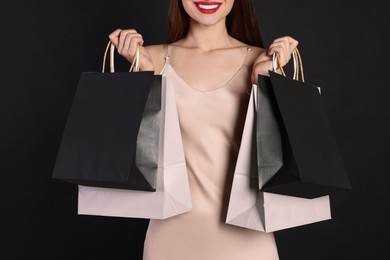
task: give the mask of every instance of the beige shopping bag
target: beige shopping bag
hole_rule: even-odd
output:
[[[270,232],[326,220],[331,218],[329,197],[325,196],[314,199],[307,199],[263,192],[259,191],[258,181],[255,130],[256,131],[256,107],[258,95],[258,88],[254,85],[250,99],[240,148],[236,165],[228,209],[226,223],[242,227],[265,232]]]
[[[188,179],[182,142],[174,93],[169,78],[162,77],[162,127],[160,133],[160,138],[158,158],[157,180],[156,191],[154,192],[91,187],[85,186],[79,186],[78,211],[79,215],[92,215],[157,219],[164,219],[190,211],[192,207]]]

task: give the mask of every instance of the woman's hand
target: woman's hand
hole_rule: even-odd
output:
[[[109,35],[109,38],[112,43],[117,49],[119,54],[126,58],[130,62],[132,62],[136,52],[136,48],[139,43],[140,47],[140,71],[154,71],[153,63],[151,57],[149,53],[143,46],[144,41],[142,35],[137,32],[136,30],[132,29],[125,30],[117,29]]]
[[[252,82],[257,85],[258,78],[258,74],[269,76],[269,70],[273,71],[273,66],[272,57],[275,52],[279,53],[280,57],[281,67],[285,66],[289,61],[291,57],[292,53],[298,45],[298,41],[288,36],[286,36],[281,38],[275,39],[267,51],[265,51],[259,55],[257,59],[254,62],[252,73]]]

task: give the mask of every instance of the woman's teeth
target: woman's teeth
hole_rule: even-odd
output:
[[[210,10],[210,9],[214,9],[218,7],[218,5],[205,5],[199,4],[198,6],[203,9]]]

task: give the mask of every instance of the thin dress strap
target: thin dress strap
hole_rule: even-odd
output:
[[[163,44],[164,54],[164,58],[165,62],[163,67],[160,72],[160,75],[163,75],[165,71],[166,67],[169,62],[168,48],[168,44]]]
[[[247,51],[245,55],[244,60],[242,65],[248,65],[246,64],[247,60],[248,54],[251,50],[252,51],[251,45],[250,47],[248,44],[247,49]]]
[[[164,59],[166,63],[169,63],[168,47],[168,44],[163,44],[164,52]]]

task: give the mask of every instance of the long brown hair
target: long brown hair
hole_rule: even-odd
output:
[[[226,25],[229,35],[249,45],[263,47],[262,39],[258,25],[256,16],[252,0],[235,0],[231,11],[226,19]],[[170,0],[168,15],[168,43],[173,43],[183,38],[187,35],[189,28],[189,21],[190,19],[184,8],[181,0]]]

